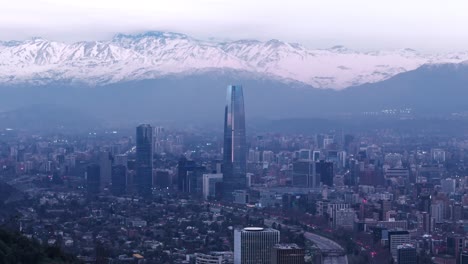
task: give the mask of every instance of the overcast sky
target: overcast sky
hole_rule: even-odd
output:
[[[451,51],[468,50],[468,1],[462,0],[326,0],[319,1],[309,0],[122,0],[0,0],[0,40],[21,40],[37,36],[68,42],[83,40],[95,40],[111,38],[115,33],[137,33],[149,30],[164,30],[185,33],[200,39],[214,38],[223,40],[228,39],[253,38],[263,40],[274,38],[291,42],[297,42],[312,48],[324,48],[339,44],[355,49],[368,50],[402,48],[409,47],[424,51]]]

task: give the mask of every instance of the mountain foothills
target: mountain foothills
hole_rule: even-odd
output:
[[[385,109],[402,109],[411,108],[413,113],[419,115],[451,115],[455,112],[468,112],[466,101],[468,97],[468,65],[460,64],[441,64],[424,66],[412,71],[399,74],[385,81],[353,87],[339,91],[328,89],[313,89],[300,83],[286,83],[273,79],[256,77],[243,72],[223,71],[203,72],[182,77],[178,76],[169,76],[157,79],[121,82],[95,87],[75,86],[58,82],[46,85],[17,85],[13,87],[0,87],[0,127],[50,129],[63,128],[84,129],[109,124],[135,124],[143,122],[172,122],[176,124],[191,124],[208,123],[222,127],[223,114],[226,92],[226,85],[230,83],[243,83],[247,119],[272,119],[349,117],[367,112],[381,112]]]
[[[113,39],[104,41],[86,41],[68,44],[39,38],[23,41],[0,42],[0,83],[14,85],[27,83],[44,85],[55,82],[70,83],[82,83],[93,86],[100,86],[119,82],[161,78],[170,75],[189,75],[195,72],[218,70],[231,70],[247,72],[259,77],[299,82],[317,88],[342,89],[348,87],[385,80],[397,74],[415,69],[424,64],[458,63],[468,59],[468,52],[441,54],[423,54],[410,49],[386,51],[357,52],[338,46],[327,49],[309,49],[298,44],[272,40],[264,42],[255,40],[242,40],[226,42],[203,41],[182,34],[166,32],[149,32],[141,35],[116,35]]]

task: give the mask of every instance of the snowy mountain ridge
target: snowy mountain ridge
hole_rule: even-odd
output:
[[[102,85],[123,81],[157,78],[171,74],[187,74],[204,70],[221,69],[244,71],[261,75],[301,82],[317,88],[326,88],[341,89],[351,86],[382,81],[402,72],[413,70],[425,64],[452,63],[460,63],[468,60],[468,52],[441,54],[423,54],[411,49],[384,51],[361,52],[350,50],[342,46],[336,46],[329,49],[308,49],[299,44],[273,40],[263,42],[256,40],[241,40],[226,42],[218,42],[198,40],[184,34],[154,31],[136,35],[117,34],[113,39],[104,41],[83,41],[70,44],[37,38],[25,41],[14,41],[0,42],[0,83],[13,84],[22,83],[45,84],[57,81],[85,83],[91,85]]]

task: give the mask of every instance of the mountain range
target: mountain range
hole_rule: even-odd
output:
[[[162,78],[175,75],[184,76],[202,72],[210,72],[214,70],[247,72],[259,78],[277,79],[283,82],[299,82],[315,88],[341,89],[362,84],[380,82],[401,73],[413,70],[425,64],[458,63],[468,60],[468,52],[437,54],[424,54],[411,49],[405,49],[386,51],[354,51],[341,46],[336,46],[329,49],[310,49],[295,43],[289,43],[277,40],[261,41],[256,40],[214,41],[199,40],[183,34],[155,31],[136,35],[119,34],[110,40],[98,41],[85,41],[74,43],[66,43],[39,38],[23,41],[8,41],[0,42],[0,83],[8,85],[28,84],[43,85],[52,83],[83,84],[91,86],[101,86],[122,82]]]
[[[299,45],[273,40],[267,41],[245,40],[226,42],[202,41],[178,33],[150,32],[139,35],[117,35],[112,40],[83,42],[69,44],[36,38],[32,40],[4,42],[0,43],[0,128],[26,128],[46,130],[69,129],[73,130],[104,126],[128,126],[144,122],[155,123],[204,123],[222,127],[223,113],[227,84],[243,84],[247,120],[307,120],[311,118],[347,118],[351,127],[360,127],[355,118],[359,116],[384,116],[401,111],[409,111],[411,116],[426,116],[463,117],[468,111],[468,65],[465,61],[468,53],[454,53],[425,55],[409,49],[391,51],[357,52],[338,46],[325,50],[311,50]],[[298,121],[304,123],[317,124],[317,121]]]

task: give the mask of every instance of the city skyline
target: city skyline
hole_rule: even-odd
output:
[[[0,263],[113,264],[422,264],[466,264],[468,259],[468,68],[467,3],[460,1],[378,1],[368,0],[292,1],[158,0],[19,0],[2,3],[0,10]]]

